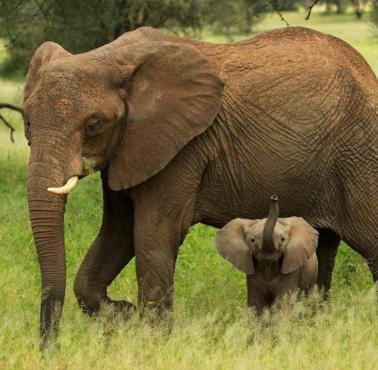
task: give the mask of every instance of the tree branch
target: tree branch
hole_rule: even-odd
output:
[[[4,103],[0,103],[0,109],[5,108],[7,108],[18,112],[23,115],[24,113],[23,109],[21,107],[13,105],[14,104]]]
[[[310,6],[309,4],[307,16],[305,18],[306,21],[310,19],[311,14],[313,7],[320,1],[318,0],[314,0]]]
[[[282,22],[283,21],[286,25],[287,26],[289,26],[289,24],[288,22],[284,17],[279,8],[279,5],[278,0],[272,0],[272,4],[274,9],[279,16]],[[318,1],[320,0],[316,0]]]
[[[9,128],[10,132],[10,139],[12,142],[13,143],[15,142],[13,134],[14,134],[15,130],[13,126],[6,120],[4,116],[0,114],[0,121],[2,121],[5,125],[5,126]],[[24,113],[24,112],[22,108],[14,105],[12,104],[4,103],[0,103],[0,109],[4,108],[13,110],[21,114],[22,116]]]
[[[14,143],[14,139],[13,134],[15,131],[14,127],[0,114],[0,119],[10,130],[10,138],[12,142],[13,143]]]

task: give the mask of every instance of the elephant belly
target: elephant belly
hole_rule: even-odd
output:
[[[245,137],[242,141],[238,141],[237,148],[233,142],[229,146],[227,155],[220,155],[215,159],[210,161],[202,178],[197,203],[197,211],[200,222],[219,227],[237,217],[253,219],[266,217],[269,207],[270,198],[271,194],[277,194],[280,200],[280,217],[298,216],[310,218],[315,217],[315,206],[329,190],[323,184],[329,184],[330,171],[328,167],[321,164],[317,158],[327,158],[317,151],[310,150],[306,144],[298,145],[289,152],[284,147],[288,145],[287,138],[282,137],[280,147],[273,150],[274,146],[273,140],[268,137],[261,138],[261,142],[273,141],[262,149],[257,139],[249,140]]]

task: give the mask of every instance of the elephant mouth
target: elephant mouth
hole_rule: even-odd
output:
[[[102,153],[95,154],[91,153],[87,153],[83,152],[82,163],[83,163],[82,170],[82,177],[95,173],[95,172],[103,169],[108,164],[109,160],[105,160],[103,159],[107,157]]]
[[[66,194],[70,193],[77,184],[78,180],[83,178],[96,172],[104,167],[97,164],[97,162],[93,156],[89,157],[82,156],[81,161],[80,170],[78,167],[75,172],[68,171],[65,181],[63,185],[59,187],[51,187],[47,188],[48,191],[59,195]]]
[[[96,172],[102,168],[97,163],[97,162],[93,156],[83,156],[82,159],[82,166],[81,171],[70,176],[76,176],[80,179],[81,179]]]
[[[268,252],[258,251],[254,256],[257,260],[270,262],[278,260],[282,255],[282,253],[278,251]]]
[[[88,166],[84,164],[81,173],[77,175],[79,179],[81,179],[95,172],[97,170],[91,166]]]

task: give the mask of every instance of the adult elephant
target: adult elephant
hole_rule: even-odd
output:
[[[89,313],[97,311],[102,302],[112,303],[119,309],[128,309],[130,305],[127,301],[113,302],[107,295],[107,287],[135,254],[140,304],[160,309],[171,307],[174,270],[178,249],[191,225],[199,222],[220,227],[235,217],[260,218],[266,214],[270,195],[275,192],[281,196],[281,216],[302,216],[320,232],[318,252],[320,285],[329,288],[334,258],[341,238],[367,259],[374,279],[378,280],[378,86],[376,76],[358,52],[339,39],[304,28],[293,27],[269,32],[234,44],[218,45],[175,37],[150,28],[141,28],[125,34],[110,44],[83,54],[73,55],[55,43],[47,42],[40,46],[31,60],[25,94],[25,129],[31,148],[28,176],[28,188],[30,215],[42,276],[41,333],[44,346],[57,329],[64,300],[66,280],[63,224],[66,195],[81,177],[94,170],[101,170],[104,200],[102,228],[86,256],[77,275],[74,290],[80,304]]]

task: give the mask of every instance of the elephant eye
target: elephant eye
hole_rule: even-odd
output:
[[[30,130],[30,122],[25,116],[24,125],[24,132],[29,146],[31,145]]]
[[[281,241],[284,242],[285,241],[285,237],[281,237]]]
[[[99,126],[101,121],[97,118],[94,118],[87,121],[84,131],[86,136],[89,136],[94,134],[96,130]]]
[[[255,242],[255,238],[254,237],[250,237],[252,238],[250,239],[253,244]]]

